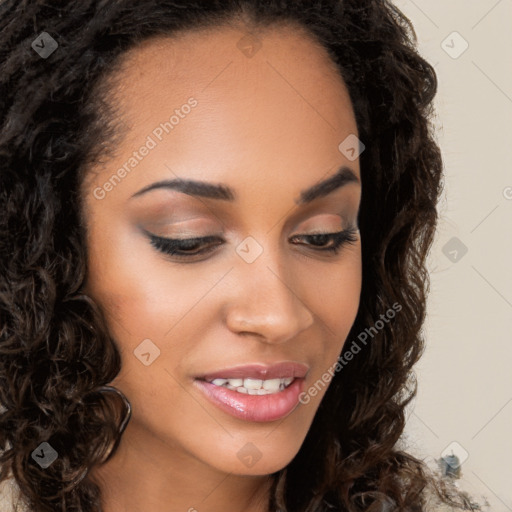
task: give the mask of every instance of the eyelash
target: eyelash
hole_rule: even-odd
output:
[[[216,236],[210,236],[185,239],[174,239],[162,237],[148,233],[151,245],[159,251],[178,259],[185,259],[204,254],[210,252],[210,249],[205,249],[191,253],[184,253],[180,254],[180,252],[196,248],[201,246],[219,240],[224,241]],[[318,233],[310,235],[295,235],[292,239],[298,238],[315,241],[327,238],[333,242],[331,246],[326,248],[314,250],[332,255],[337,255],[343,246],[357,242],[358,238],[357,236],[358,230],[355,226],[339,232],[331,233]],[[309,244],[314,246],[316,244]]]

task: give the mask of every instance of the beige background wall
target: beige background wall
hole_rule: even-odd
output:
[[[451,449],[462,461],[459,487],[488,498],[492,512],[512,511],[512,256],[512,0],[395,0],[395,4],[410,18],[415,27],[421,53],[435,66],[439,81],[436,125],[445,165],[445,189],[440,207],[440,223],[436,241],[430,257],[431,286],[425,335],[428,342],[425,355],[417,367],[419,390],[417,399],[409,411],[406,442],[412,451],[432,461]]]

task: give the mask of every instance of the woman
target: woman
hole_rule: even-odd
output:
[[[439,499],[470,510],[417,459],[397,446],[404,427],[404,409],[417,392],[411,369],[420,356],[428,277],[424,262],[434,234],[443,167],[428,124],[437,81],[432,67],[415,52],[413,28],[398,10],[387,1],[79,1],[50,6],[31,1],[1,3],[2,166],[1,171],[1,414],[2,475],[18,485],[23,506],[32,511],[225,510],[266,511],[383,510],[424,511],[431,507],[428,489],[435,489]]]

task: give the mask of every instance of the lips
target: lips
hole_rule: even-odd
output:
[[[309,370],[309,366],[305,364],[296,362],[281,362],[270,365],[260,364],[252,364],[227,368],[209,373],[196,377],[196,379],[211,382],[216,379],[223,379],[246,378],[264,380],[288,378],[305,378]]]
[[[270,422],[283,419],[292,413],[299,405],[299,396],[303,391],[305,379],[301,378],[295,378],[291,384],[283,390],[273,394],[261,395],[256,395],[244,394],[228,389],[224,388],[203,380],[196,379],[193,384],[202,392],[204,397],[215,406],[225,413],[240,420],[251,422]]]
[[[309,366],[303,363],[288,361],[268,365],[259,363],[226,368],[198,376],[194,380],[194,384],[203,394],[205,398],[224,412],[241,420],[255,422],[269,422],[282,419],[289,415],[298,407],[300,394],[303,390],[305,378],[309,371]],[[275,379],[283,381],[283,386],[275,390]],[[215,381],[220,378],[226,382]],[[245,390],[242,385],[246,386]]]

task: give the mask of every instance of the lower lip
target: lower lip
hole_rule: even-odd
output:
[[[282,419],[291,413],[299,403],[299,396],[302,391],[304,378],[296,378],[287,388],[277,393],[265,395],[251,395],[245,394],[223,387],[218,386],[202,380],[196,380],[194,381],[205,394],[208,399],[226,413],[243,420],[255,422],[268,422]]]

